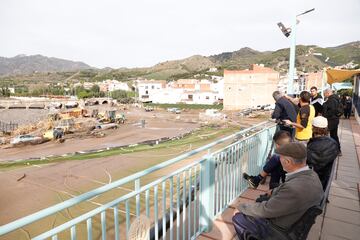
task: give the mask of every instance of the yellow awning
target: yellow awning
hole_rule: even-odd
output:
[[[330,84],[337,82],[341,82],[347,79],[352,77],[353,75],[360,74],[360,70],[341,70],[333,69],[330,69],[326,70],[327,79],[327,83]]]

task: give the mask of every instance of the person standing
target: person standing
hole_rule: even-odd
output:
[[[274,112],[273,112],[271,117],[272,119],[276,119],[278,121],[280,130],[288,131],[289,132],[291,137],[293,138],[294,136],[294,128],[282,124],[285,120],[296,121],[297,112],[294,106],[282,93],[278,91],[274,91],[273,93],[273,97],[276,102]]]
[[[352,108],[352,100],[350,96],[346,96],[345,98],[344,105],[344,115],[345,119],[350,119]]]
[[[296,123],[295,121],[285,120],[285,123],[290,126],[294,126],[296,129],[295,139],[298,141],[303,142],[307,142],[312,136],[312,122],[315,116],[315,111],[314,107],[310,104],[310,100],[311,96],[309,92],[305,91],[300,92],[300,97],[299,102],[301,107],[297,116]]]
[[[314,86],[310,88],[311,99],[310,104],[314,106],[315,110],[315,116],[318,116],[322,114],[323,106],[323,99],[322,97],[318,92],[317,88]]]
[[[338,136],[338,131],[339,119],[342,114],[339,109],[341,108],[341,105],[340,100],[338,96],[334,94],[332,89],[327,89],[324,91],[324,95],[327,100],[324,102],[323,107],[323,115],[328,121],[328,129],[330,133],[330,137],[334,139],[337,142],[339,150],[339,155],[341,155],[341,148]]]

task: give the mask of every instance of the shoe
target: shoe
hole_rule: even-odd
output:
[[[251,188],[256,189],[258,187],[261,180],[262,179],[258,176],[253,176],[246,174],[248,173],[243,173],[243,178],[247,181]]]

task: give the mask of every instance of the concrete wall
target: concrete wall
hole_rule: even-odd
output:
[[[273,72],[259,73],[247,73],[235,71],[224,71],[224,110],[238,110],[259,105],[271,104],[274,103],[272,96],[273,91],[277,90],[277,85],[279,81],[279,73],[274,71]]]

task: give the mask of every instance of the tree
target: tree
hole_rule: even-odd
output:
[[[9,91],[8,87],[2,87],[0,90],[0,96],[3,97],[10,97],[10,89]]]
[[[129,97],[128,96],[126,91],[122,90],[116,90],[112,92],[111,93],[111,97],[118,100],[125,98]]]
[[[95,97],[99,97],[100,95],[100,87],[99,86],[95,84],[95,85],[92,86],[90,90],[90,92],[92,92]]]

